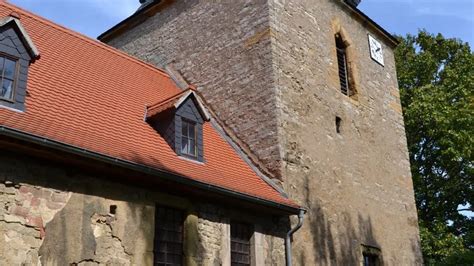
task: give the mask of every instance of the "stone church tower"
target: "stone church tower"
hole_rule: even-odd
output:
[[[133,15],[99,37],[103,41],[159,67],[173,66],[190,83],[196,85],[212,109],[263,171],[283,187],[289,197],[308,209],[303,226],[293,237],[293,261],[295,265],[361,265],[364,260],[378,259],[385,265],[417,265],[421,262],[416,209],[394,59],[395,39],[356,8],[354,1],[330,0],[254,0],[220,1],[191,0],[173,1],[153,1],[149,0]]]

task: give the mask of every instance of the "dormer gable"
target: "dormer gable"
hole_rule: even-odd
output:
[[[9,16],[0,19],[0,106],[22,111],[24,111],[27,85],[28,70],[31,63],[35,60],[39,58],[39,53],[36,47],[21,24],[20,20],[15,17]]]
[[[147,107],[147,114],[146,118],[148,123],[163,137],[173,150],[180,156],[202,162],[204,161],[203,150],[203,124],[211,119],[200,98],[194,90],[190,88],[154,105]]]

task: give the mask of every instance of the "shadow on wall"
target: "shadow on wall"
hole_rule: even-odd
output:
[[[305,179],[305,197],[306,201],[305,205],[309,207],[306,221],[311,233],[312,246],[302,250],[300,254],[295,256],[298,265],[305,265],[314,260],[319,265],[359,265],[361,261],[362,244],[374,247],[380,247],[373,232],[372,222],[370,218],[365,218],[358,214],[358,221],[354,221],[348,213],[341,212],[331,217],[337,216],[337,222],[332,223],[330,219],[321,206],[321,202],[313,197],[310,199],[308,180],[308,176]]]

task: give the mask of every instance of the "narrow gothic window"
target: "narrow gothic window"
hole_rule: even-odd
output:
[[[338,66],[338,70],[340,85],[341,92],[346,95],[351,96],[352,94],[349,81],[348,65],[347,60],[346,46],[340,34],[336,34],[335,39],[336,43],[337,57]]]
[[[0,94],[0,98],[9,101],[13,101],[17,72],[17,60],[13,60],[10,58],[4,56],[0,56],[0,73],[1,79]]]
[[[154,265],[161,266],[178,266],[183,264],[183,233],[184,215],[182,211],[170,208],[159,206],[157,206],[155,213],[155,229],[154,252]]]
[[[253,234],[252,226],[248,224],[242,223],[232,222],[230,226],[231,226],[231,266],[250,266],[251,262],[251,238]]]
[[[182,120],[181,141],[181,153],[192,157],[196,157],[197,155],[197,149],[196,144],[197,146],[196,137],[196,124],[190,121],[184,119]]]

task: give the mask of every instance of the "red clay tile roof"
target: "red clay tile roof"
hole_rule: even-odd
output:
[[[0,107],[0,125],[109,156],[141,164],[158,169],[168,171],[195,180],[288,206],[297,207],[294,203],[280,194],[256,174],[214,128],[209,122],[204,124],[204,164],[191,162],[178,157],[161,136],[144,121],[145,108],[180,93],[180,90],[165,72],[131,57],[104,44],[69,30],[5,2],[0,2],[0,17],[8,16],[12,11],[21,15],[20,21],[41,53],[41,57],[30,66],[26,102],[26,111],[22,113]]]

